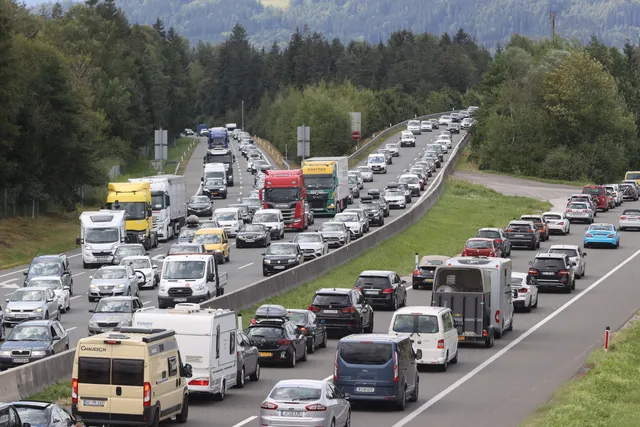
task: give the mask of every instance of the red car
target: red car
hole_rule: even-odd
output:
[[[589,194],[593,196],[596,201],[597,209],[600,209],[605,212],[609,210],[609,201],[607,197],[606,190],[604,186],[598,186],[595,185],[591,186],[584,186],[582,193],[585,194]]]
[[[472,238],[467,240],[463,251],[461,256],[479,256],[494,257],[501,258],[502,256],[501,250],[499,245],[494,239],[486,238]]]

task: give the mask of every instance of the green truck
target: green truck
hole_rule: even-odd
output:
[[[314,214],[321,216],[323,215],[332,216],[340,212],[346,208],[348,199],[350,192],[348,184],[348,158],[344,156],[340,157],[314,157],[303,161],[301,166],[304,178],[307,195],[307,201]]]

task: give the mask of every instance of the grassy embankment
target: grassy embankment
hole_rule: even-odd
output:
[[[78,217],[82,210],[91,210],[97,208],[93,206],[79,207],[77,212],[55,212],[43,214],[35,219],[24,217],[17,217],[0,220],[0,269],[8,268],[29,263],[36,254],[59,253],[76,248],[75,240],[79,233]],[[193,150],[188,150],[193,138],[180,138],[175,147],[169,147],[168,154],[169,160],[179,161],[184,152],[187,151],[187,156],[181,164],[179,174],[183,171],[191,155]],[[134,162],[127,170],[127,174],[119,176],[117,181],[121,182],[133,177],[138,177],[155,174],[148,159]],[[174,174],[176,165],[166,167],[164,172]],[[106,197],[106,187],[104,193]]]
[[[581,187],[590,183],[586,181],[577,181],[559,180],[542,178],[538,177],[526,176],[504,173],[491,170],[479,170],[478,165],[468,158],[470,153],[468,146],[464,151],[458,163],[457,170],[462,171],[468,171],[485,173],[512,177],[530,180],[552,184],[557,184]]]
[[[640,425],[640,390],[637,386],[640,380],[640,324],[636,319],[627,327],[622,329],[613,336],[608,353],[601,349],[591,353],[587,363],[573,379],[559,387],[551,401],[540,406],[537,412],[524,422],[521,427],[630,427]]]

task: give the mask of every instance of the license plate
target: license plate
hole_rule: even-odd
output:
[[[173,301],[176,302],[186,302],[187,300],[187,298],[174,298]]]
[[[518,291],[516,290],[513,291],[513,296],[514,298],[518,298]]]
[[[280,416],[285,417],[303,417],[303,415],[304,413],[300,411],[280,411]]]
[[[29,359],[27,358],[14,358],[12,359],[13,363],[28,363],[29,361]]]
[[[255,240],[253,239],[246,238],[245,241],[248,242],[252,242]]]
[[[429,279],[425,279],[426,282],[431,283],[433,282],[433,279],[431,278],[427,278]]]
[[[373,393],[375,390],[375,388],[373,387],[356,387],[356,392],[363,393]]]
[[[518,234],[520,235],[515,235],[516,238],[524,238],[524,235],[522,234]]]
[[[329,314],[336,314],[339,312],[336,310],[325,310],[322,312]]]
[[[280,270],[285,268],[285,266],[274,266],[274,269],[276,269]]]
[[[465,340],[465,336],[459,336],[459,341],[464,341]]]
[[[542,275],[547,275],[551,276],[549,275],[554,275],[554,273],[552,272],[542,272]]]
[[[259,356],[262,357],[272,357],[273,353],[269,352],[259,352]]]
[[[24,313],[19,313],[14,315],[16,316],[14,317],[19,318],[28,318],[29,316],[28,314]]]
[[[377,290],[366,290],[365,293],[368,294],[379,294],[379,291]]]
[[[105,401],[99,400],[83,400],[84,407],[85,406],[104,407],[105,405]]]
[[[100,257],[96,257],[96,260],[99,261],[109,261],[110,259],[110,257],[106,256],[102,256]]]

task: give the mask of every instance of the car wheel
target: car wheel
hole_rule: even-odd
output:
[[[297,358],[296,352],[294,347],[291,359],[289,363],[289,365],[292,369],[293,368],[296,366]]]
[[[189,400],[188,395],[184,395],[182,405],[181,411],[176,417],[176,421],[179,423],[186,423],[188,419],[189,408],[188,410]]]
[[[419,376],[416,376],[415,383],[415,387],[413,392],[409,398],[410,403],[411,402],[414,402],[418,401],[419,395]]]
[[[309,354],[313,354],[315,351],[315,337],[312,337],[311,343],[309,344],[308,345],[308,352]]]
[[[256,382],[254,381],[258,381],[260,378],[260,366],[259,361],[256,365],[256,368],[254,373],[250,376],[250,380]]]
[[[215,395],[216,400],[221,401],[222,401],[225,399],[226,395],[226,381],[223,380],[221,385],[220,392]]]
[[[303,348],[303,355],[300,360],[304,362],[307,361],[308,350],[306,344]]]
[[[451,360],[450,363],[453,364],[457,364],[458,362],[458,350],[456,350],[456,352],[454,356]]]
[[[440,370],[443,372],[446,372],[448,368],[449,363],[448,358],[449,360],[449,353],[447,352],[445,356],[445,360],[443,364],[440,366]]]
[[[403,411],[406,409],[407,403],[406,389],[406,385],[405,385],[402,390],[401,394],[400,399],[397,404],[397,409],[401,411]]]
[[[530,298],[528,306],[523,307],[523,308],[525,312],[531,312],[532,303]]]
[[[322,348],[326,348],[327,346],[327,334],[326,329],[323,334],[323,340],[320,344],[319,347]]]
[[[537,308],[539,299],[539,294],[537,294],[536,296],[535,303],[530,307],[534,308]]]
[[[241,369],[238,373],[237,381],[236,386],[238,388],[244,388],[245,382],[245,368],[243,365]]]

